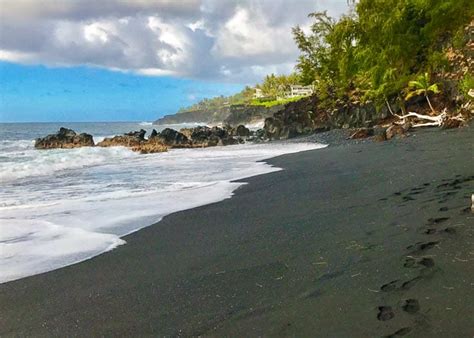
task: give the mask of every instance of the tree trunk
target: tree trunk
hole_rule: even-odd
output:
[[[406,115],[407,113],[404,100],[403,99],[400,94],[401,93],[397,93],[397,96],[400,102],[400,108],[402,112],[403,115]]]
[[[428,103],[431,110],[435,115],[436,113],[436,112],[433,107],[431,103],[427,94],[425,94],[425,97]]]

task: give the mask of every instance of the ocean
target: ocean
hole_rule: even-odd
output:
[[[121,147],[103,148],[88,147],[72,149],[34,150],[34,138],[56,132],[61,126],[92,134],[96,143],[106,137],[144,128],[149,132],[154,128],[159,131],[165,127],[179,129],[191,125],[154,126],[146,122],[107,123],[17,123],[0,124],[0,283],[38,274],[79,262],[126,244],[121,237],[157,222],[167,214],[219,201],[231,197],[234,190],[243,184],[231,181],[280,170],[261,161],[275,156],[324,147],[313,143],[266,143],[195,149],[173,149],[165,153],[142,155]]]

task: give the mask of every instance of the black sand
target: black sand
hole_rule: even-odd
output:
[[[270,162],[284,171],[247,179],[248,184],[237,190],[233,198],[214,204],[170,215],[161,222],[126,237],[127,245],[88,261],[48,273],[0,285],[0,335],[67,336],[167,335],[368,337],[393,336],[440,337],[472,337],[474,329],[474,217],[470,209],[470,199],[474,189],[474,132],[471,128],[446,132],[434,130],[420,132],[406,139],[382,143],[349,144],[274,158]]]

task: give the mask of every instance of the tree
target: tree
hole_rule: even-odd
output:
[[[440,92],[438,84],[435,83],[431,84],[430,81],[429,73],[425,73],[417,77],[417,79],[409,82],[408,91],[407,95],[405,99],[407,100],[415,96],[424,95],[432,112],[436,115],[436,112],[431,103],[429,97],[429,93],[433,93],[436,94]]]

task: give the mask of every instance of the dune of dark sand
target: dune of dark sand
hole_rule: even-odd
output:
[[[471,337],[474,332],[474,216],[471,212],[471,195],[474,191],[474,131],[469,128],[448,131],[432,130],[420,131],[407,138],[383,143],[370,142],[334,145],[324,149],[281,156],[267,161],[286,170],[247,179],[248,184],[239,188],[231,199],[167,216],[160,222],[126,237],[127,244],[90,260],[51,272],[0,285],[0,336],[113,336],[174,335],[360,337],[400,336],[421,337]]]

